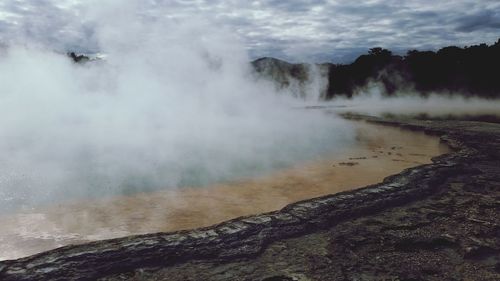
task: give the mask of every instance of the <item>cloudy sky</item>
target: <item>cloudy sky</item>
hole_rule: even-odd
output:
[[[458,0],[448,1],[426,0],[361,0],[357,1],[345,0],[265,0],[259,1],[229,0],[145,0],[136,2],[134,8],[143,15],[153,18],[158,16],[183,19],[194,17],[204,17],[237,35],[248,50],[251,57],[270,56],[291,60],[348,62],[371,47],[380,46],[401,52],[410,49],[434,49],[450,45],[464,46],[483,42],[492,44],[500,37],[500,0]],[[0,43],[5,44],[26,40],[35,41],[58,50],[98,51],[99,47],[95,39],[95,23],[84,16],[92,9],[97,9],[106,1],[87,0],[1,0],[0,5]],[[105,0],[123,6],[133,1]]]

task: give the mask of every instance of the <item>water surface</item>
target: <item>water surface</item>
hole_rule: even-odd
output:
[[[202,188],[196,186],[147,192],[96,199],[65,201],[11,215],[0,216],[2,228],[0,235],[0,259],[14,259],[65,245],[136,234],[179,230],[206,226],[240,216],[260,213],[279,209],[290,203],[309,198],[353,189],[382,181],[384,177],[397,173],[409,167],[430,163],[431,157],[448,152],[447,147],[440,143],[438,138],[415,132],[389,127],[358,122],[352,122],[355,133],[352,145],[346,146],[343,151],[336,150],[296,164],[263,175],[208,185]]]

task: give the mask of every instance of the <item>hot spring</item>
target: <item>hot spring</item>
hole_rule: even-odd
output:
[[[249,59],[243,46],[225,30],[196,20],[184,21],[158,18],[154,25],[141,23],[140,19],[123,22],[107,20],[115,17],[99,15],[94,19],[99,27],[94,36],[106,59],[77,65],[65,56],[36,44],[13,45],[0,51],[0,223],[0,259],[15,258],[69,244],[146,232],[165,231],[209,225],[229,218],[277,209],[294,201],[363,186],[408,167],[429,162],[431,157],[444,152],[437,139],[420,134],[350,122],[319,110],[307,110],[303,99],[295,99],[289,93],[294,89],[276,89],[271,83],[255,78],[249,65]],[[314,100],[321,94],[321,78],[309,81],[310,98]]]
[[[189,66],[166,59],[164,63],[147,61],[129,62],[109,60],[79,65],[73,64],[66,57],[48,52],[22,49],[10,49],[0,60],[0,128],[0,150],[3,156],[1,162],[0,197],[2,210],[27,210],[31,207],[73,198],[97,198],[189,186],[199,186],[256,176],[325,154],[343,150],[345,146],[352,145],[353,130],[345,121],[320,113],[293,107],[299,102],[275,92],[273,88],[252,78],[250,73],[241,65],[233,65],[233,57],[223,60],[215,67],[205,56],[200,56]],[[188,58],[196,54],[185,54]]]

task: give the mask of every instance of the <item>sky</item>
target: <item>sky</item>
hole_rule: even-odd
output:
[[[409,49],[432,50],[451,45],[464,46],[482,43],[493,44],[500,36],[500,0],[459,0],[447,1],[425,0],[361,0],[357,1],[333,0],[294,0],[290,1],[276,0],[257,1],[215,0],[145,0],[141,1],[95,0],[1,0],[0,5],[0,44],[22,43],[28,40],[59,51],[100,52],[95,33],[97,22],[89,15],[107,4],[131,7],[144,18],[152,21],[159,17],[182,20],[192,18],[203,18],[237,36],[247,50],[250,58],[269,56],[295,61],[304,61],[348,63],[370,48],[378,46],[402,53]],[[119,8],[115,17],[120,17]]]

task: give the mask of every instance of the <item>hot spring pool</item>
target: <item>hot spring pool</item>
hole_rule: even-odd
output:
[[[339,135],[339,130],[333,131],[331,136],[338,146],[332,147],[327,145],[328,137],[320,138],[311,143],[319,146],[313,149],[309,148],[304,151],[295,151],[286,146],[297,142],[291,141],[286,144],[275,143],[268,148],[285,148],[275,159],[267,155],[264,159],[271,160],[264,165],[258,165],[258,161],[243,163],[232,168],[235,174],[200,182],[199,171],[186,170],[186,174],[193,173],[195,180],[186,182],[185,186],[174,188],[166,184],[162,187],[152,185],[147,188],[138,188],[149,181],[136,181],[138,187],[124,192],[113,189],[106,190],[100,198],[93,196],[60,196],[60,200],[46,201],[42,204],[13,211],[0,217],[2,228],[0,235],[0,259],[17,258],[64,245],[136,234],[184,229],[206,226],[239,216],[276,210],[292,202],[360,187],[381,181],[386,176],[397,173],[406,168],[430,162],[430,158],[448,152],[447,147],[441,144],[437,138],[420,133],[350,121],[342,121],[348,130]],[[214,156],[206,161],[224,161]],[[340,145],[344,140],[346,145]]]

